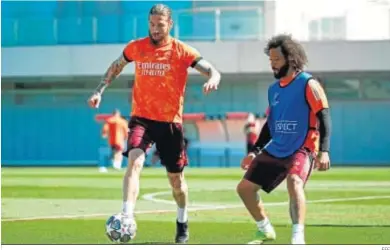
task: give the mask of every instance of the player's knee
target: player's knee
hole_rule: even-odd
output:
[[[288,175],[286,179],[287,179],[287,186],[289,190],[294,191],[303,189],[304,184],[303,180],[297,175],[295,174],[292,174]]]
[[[136,148],[138,149],[133,149],[129,151],[128,156],[129,161],[128,162],[129,166],[132,171],[140,171],[142,168],[144,164],[145,160],[145,154],[143,151],[143,150]]]
[[[182,185],[178,187],[172,187],[172,190],[175,195],[181,195],[186,194],[188,190],[186,186],[187,185]]]
[[[188,188],[187,187],[186,181],[185,181],[183,173],[168,173],[168,176],[170,184],[172,188],[172,190],[175,194],[179,194],[186,193]]]
[[[256,190],[251,182],[248,181],[244,179],[240,181],[236,188],[236,192],[241,196],[244,195],[249,192],[256,192]]]

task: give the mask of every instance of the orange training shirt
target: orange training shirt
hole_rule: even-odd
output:
[[[103,128],[102,134],[108,136],[108,141],[110,145],[117,145],[123,147],[125,139],[127,138],[128,134],[128,130],[127,121],[121,117],[111,116],[113,117],[108,118]]]
[[[152,44],[149,37],[138,39],[139,40],[132,41],[127,45],[123,52],[124,56],[129,62],[133,61],[135,64],[135,79],[132,96],[132,107],[131,116],[137,116],[157,121],[182,123],[182,119],[185,89],[188,75],[187,69],[199,59],[200,55],[195,49],[176,39],[170,38],[168,42],[160,46],[156,46]]]

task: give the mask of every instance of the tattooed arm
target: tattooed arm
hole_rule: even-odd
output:
[[[213,90],[217,90],[218,87],[221,79],[221,75],[220,74],[211,63],[204,59],[199,59],[194,66],[195,69],[203,75],[209,78],[207,82],[205,83],[204,88],[204,93],[208,93]]]
[[[108,86],[122,71],[125,66],[129,63],[135,60],[136,56],[137,48],[137,41],[130,41],[125,48],[121,56],[113,62],[107,70],[102,79],[90,98],[88,99],[88,103],[90,107],[94,108],[98,108],[102,99],[102,95],[104,91]]]
[[[122,54],[120,57],[113,62],[107,70],[102,79],[100,83],[97,87],[95,91],[95,93],[99,94],[101,95],[109,84],[120,74],[125,66],[129,63]]]
[[[209,81],[216,82],[220,83],[219,82],[221,78],[221,76],[220,74],[211,63],[204,59],[200,59],[194,66],[195,69],[203,75],[208,77],[209,79]]]

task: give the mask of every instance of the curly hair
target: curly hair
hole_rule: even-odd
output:
[[[291,35],[281,34],[282,35],[277,35],[271,38],[268,42],[264,50],[265,54],[269,56],[270,50],[280,47],[282,53],[289,64],[292,67],[296,70],[303,70],[304,66],[307,64],[308,60],[304,49],[302,45],[297,41],[293,39]]]

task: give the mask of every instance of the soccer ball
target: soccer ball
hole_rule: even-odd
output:
[[[111,241],[113,242],[120,243],[124,243],[129,242],[129,241],[134,239],[136,235],[137,226],[135,221],[133,218],[129,218],[125,217],[121,214],[117,214],[110,216],[106,222],[106,234]]]

